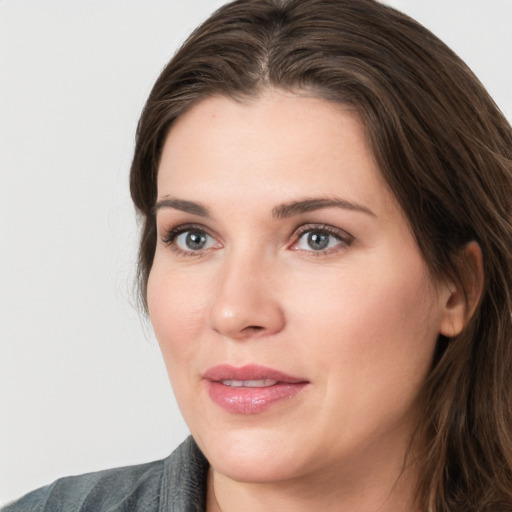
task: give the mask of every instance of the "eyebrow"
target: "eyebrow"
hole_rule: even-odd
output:
[[[339,198],[324,198],[309,198],[293,201],[276,206],[272,210],[272,217],[277,220],[286,218],[316,210],[334,207],[361,212],[372,216],[376,216],[370,209],[357,203]],[[155,212],[163,208],[171,208],[202,217],[211,217],[210,211],[203,205],[196,202],[180,199],[167,197],[158,201],[154,208]]]
[[[368,208],[359,204],[344,199],[333,197],[335,198],[307,198],[302,200],[294,201],[277,206],[272,211],[272,216],[276,219],[286,218],[316,210],[334,207],[361,212],[372,216],[376,215]]]
[[[159,209],[166,208],[171,208],[185,212],[203,217],[211,217],[210,211],[204,206],[198,203],[191,201],[179,199],[169,198],[165,198],[157,202],[154,208],[155,214]]]

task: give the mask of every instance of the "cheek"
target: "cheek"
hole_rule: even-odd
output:
[[[410,265],[408,272],[382,274],[371,272],[354,272],[345,274],[343,281],[332,282],[328,293],[323,293],[321,301],[309,300],[307,304],[309,321],[303,320],[303,339],[310,341],[300,349],[301,359],[314,362],[315,379],[323,384],[324,393],[323,412],[329,424],[344,425],[346,435],[385,431],[399,424],[406,424],[413,419],[417,397],[430,368],[437,334],[434,294],[421,266]],[[338,433],[334,432],[334,439],[338,439]]]
[[[156,258],[148,280],[148,308],[151,321],[167,371],[168,377],[178,404],[186,421],[196,423],[194,407],[199,390],[194,386],[197,381],[197,363],[201,359],[200,344],[196,342],[201,338],[201,332],[204,321],[200,304],[202,299],[201,295],[196,289],[197,282],[193,284],[188,280],[182,280],[175,272],[171,272],[163,265]]]
[[[439,315],[436,309],[436,298],[423,264],[421,260],[409,258],[406,271],[386,265],[361,265],[358,269],[352,266],[350,272],[340,272],[338,277],[324,280],[316,279],[307,283],[304,290],[296,289],[292,295],[296,298],[291,302],[294,312],[289,316],[302,324],[305,339],[310,340],[305,357],[321,359],[322,370],[338,366],[340,374],[354,381],[360,381],[362,386],[375,376],[376,372],[388,375],[408,376],[414,379],[424,376],[429,367],[438,332]]]
[[[168,371],[183,359],[192,359],[196,345],[191,340],[197,340],[204,325],[204,317],[202,313],[206,296],[196,284],[186,279],[180,279],[180,276],[166,270],[160,263],[156,257],[154,264],[149,276],[148,285],[148,309],[152,325],[167,367]]]

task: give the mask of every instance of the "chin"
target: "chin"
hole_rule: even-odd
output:
[[[305,455],[296,449],[303,444],[303,440],[298,443],[288,434],[284,432],[276,433],[264,429],[243,428],[221,434],[201,436],[193,436],[214,469],[222,474],[235,481],[253,483],[275,482],[289,479],[300,474],[300,459],[298,455]]]

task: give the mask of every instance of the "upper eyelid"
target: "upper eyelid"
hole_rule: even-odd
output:
[[[355,237],[345,230],[328,224],[324,224],[320,223],[316,224],[312,223],[308,223],[300,226],[294,230],[293,235],[300,236],[310,231],[323,231],[334,236],[338,236],[340,238],[350,238],[352,241]]]
[[[185,224],[180,224],[174,227],[169,228],[165,228],[161,230],[162,232],[161,237],[164,241],[169,242],[175,239],[176,237],[185,232],[195,230],[202,231],[213,238],[217,239],[219,238],[214,232],[203,225],[194,223],[187,223]]]

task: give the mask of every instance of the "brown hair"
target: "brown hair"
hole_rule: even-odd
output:
[[[130,180],[132,198],[143,219],[139,258],[140,295],[146,307],[146,284],[152,264],[156,242],[155,206],[157,169],[163,144],[172,123],[196,102],[216,93],[236,99],[255,96],[268,87],[307,92],[325,100],[351,105],[359,112],[379,167],[401,205],[428,266],[436,276],[453,278],[464,286],[471,279],[460,260],[462,246],[475,239],[483,251],[485,279],[480,303],[462,334],[448,340],[440,335],[432,369],[424,387],[425,412],[417,434],[422,440],[418,497],[421,506],[432,511],[512,511],[512,132],[509,124],[471,71],[448,47],[422,26],[400,13],[373,0],[238,0],[222,7],[193,33],[162,72],[149,97],[139,123]]]

